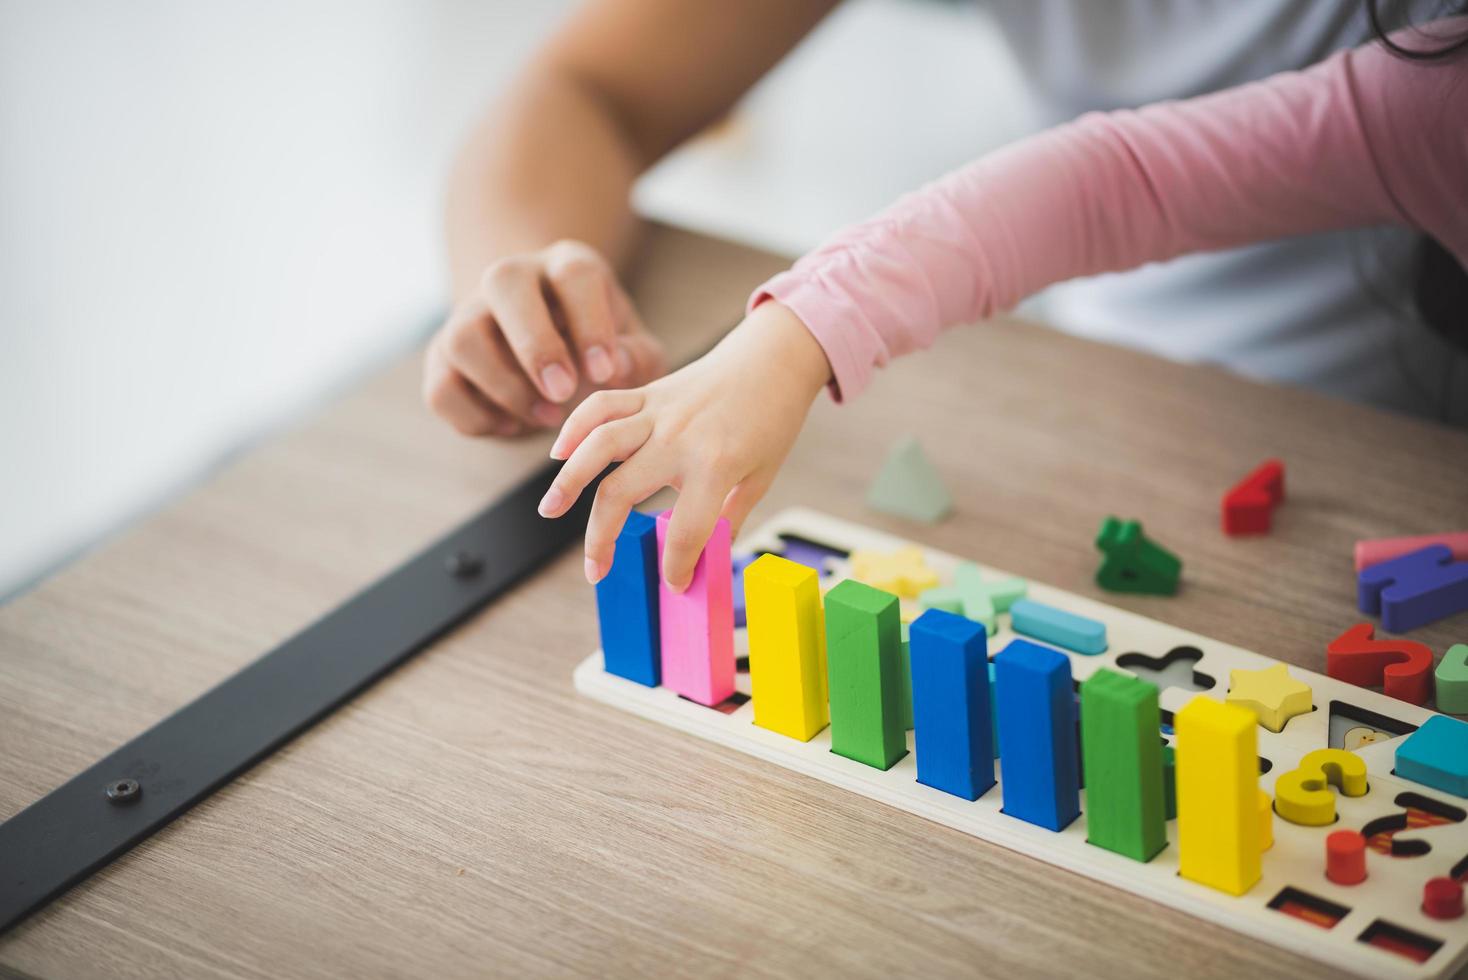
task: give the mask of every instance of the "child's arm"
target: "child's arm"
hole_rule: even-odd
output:
[[[600,489],[586,538],[587,577],[597,581],[610,566],[614,538],[632,505],[666,484],[681,491],[662,568],[671,587],[684,586],[719,513],[737,523],[773,479],[815,395],[807,383],[828,372],[838,397],[855,395],[889,357],[929,345],[944,327],[987,317],[1050,283],[1203,250],[1311,231],[1383,223],[1409,224],[1434,234],[1462,259],[1468,256],[1468,129],[1459,122],[1468,75],[1464,60],[1442,65],[1404,64],[1375,44],[1336,56],[1316,67],[1203,98],[1084,118],[988,156],[901,200],[874,219],[846,230],[755,293],[749,318],[710,356],[641,390],[595,396],[569,418],[551,455],[570,459],[541,508],[546,517],[561,514],[607,462],[628,460]]]

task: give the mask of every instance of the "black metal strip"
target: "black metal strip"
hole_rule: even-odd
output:
[[[594,486],[584,493],[570,513],[552,522],[539,517],[535,507],[561,465],[553,462],[537,471],[509,494],[278,647],[0,825],[0,933],[162,827],[417,652],[561,551],[584,532]]]

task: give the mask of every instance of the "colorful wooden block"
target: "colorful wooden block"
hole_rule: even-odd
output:
[[[1356,542],[1354,550],[1355,570],[1359,572],[1368,567],[1432,545],[1444,545],[1450,548],[1455,560],[1468,562],[1468,531],[1391,538],[1363,540]]]
[[[900,653],[901,639],[897,596],[848,578],[828,591],[825,597],[830,725],[832,752],[879,769],[888,769],[906,754],[906,739],[901,717]]]
[[[629,515],[616,540],[612,567],[596,587],[597,609],[605,669],[611,673],[650,687],[659,686],[661,673],[657,523],[653,517],[633,510]]]
[[[1363,796],[1368,790],[1366,764],[1355,754],[1344,749],[1326,748],[1311,751],[1302,758],[1296,769],[1280,774],[1276,781],[1274,808],[1283,819],[1302,826],[1325,826],[1336,821],[1336,797],[1329,787],[1336,786],[1347,797]]]
[[[952,584],[926,590],[919,597],[919,603],[925,609],[935,608],[958,614],[983,624],[990,636],[997,631],[996,613],[1009,611],[1013,603],[1025,595],[1029,586],[1025,579],[1015,577],[985,581],[977,565],[963,561],[956,566]]]
[[[1170,821],[1175,819],[1177,815],[1176,804],[1176,781],[1175,748],[1171,745],[1164,745],[1161,749],[1163,776],[1164,810],[1166,819]]]
[[[1349,628],[1327,646],[1327,675],[1362,687],[1381,686],[1385,694],[1418,705],[1426,704],[1431,692],[1433,659],[1431,649],[1422,644],[1402,639],[1374,640],[1374,626],[1363,622]]]
[[[1093,655],[1102,653],[1107,649],[1106,628],[1104,623],[1028,599],[1014,601],[1010,609],[1011,625],[1014,631],[1082,654]]]
[[[1125,593],[1171,595],[1178,589],[1182,564],[1179,558],[1146,537],[1140,522],[1134,520],[1124,521],[1110,515],[1103,520],[1095,542],[1096,546],[1105,556],[1096,574],[1097,584],[1110,591]]]
[[[744,572],[744,587],[748,604],[749,668],[754,724],[805,742],[828,725],[825,626],[817,572],[808,567],[768,553],[755,560]]]
[[[989,698],[989,710],[993,758],[997,760],[1000,756],[997,716],[996,697],[997,684],[995,668],[992,659],[988,664],[987,670]]]
[[[1179,874],[1185,878],[1232,895],[1243,895],[1259,880],[1262,870],[1262,845],[1258,803],[1257,719],[1252,711],[1197,695],[1175,714]]]
[[[1326,864],[1325,875],[1328,880],[1343,885],[1356,885],[1367,878],[1366,839],[1358,830],[1337,830],[1326,837]]]
[[[729,521],[721,518],[698,560],[689,587],[681,594],[673,593],[659,575],[659,587],[662,684],[690,700],[709,706],[717,705],[734,694],[735,657],[733,647],[732,565]],[[660,565],[671,511],[659,513],[656,526]]]
[[[742,628],[747,626],[747,610],[744,583],[744,570],[757,559],[758,555],[739,555],[733,557],[732,564],[731,590],[734,624],[736,628]]]
[[[1440,712],[1463,715],[1468,714],[1468,644],[1455,644],[1447,650],[1435,671],[1436,707]]]
[[[1222,503],[1222,528],[1227,535],[1265,534],[1270,529],[1273,509],[1284,500],[1284,464],[1275,458],[1266,461],[1250,473],[1224,495]]]
[[[892,448],[876,478],[870,486],[866,498],[868,504],[876,510],[896,516],[926,523],[938,523],[951,511],[952,503],[951,497],[942,480],[915,437],[906,436]]]
[[[1380,615],[1383,628],[1392,632],[1405,632],[1468,609],[1468,561],[1454,561],[1451,549],[1444,545],[1432,545],[1368,567],[1358,574],[1358,608],[1364,613]]]
[[[851,573],[853,578],[872,587],[905,598],[916,598],[924,591],[935,587],[940,583],[937,574],[927,566],[922,549],[916,546],[906,546],[891,552],[853,551],[850,556]]]
[[[1257,670],[1233,670],[1230,674],[1230,686],[1225,698],[1227,703],[1236,704],[1254,711],[1261,726],[1272,732],[1280,732],[1291,717],[1309,713],[1312,709],[1312,691],[1310,687],[1290,676],[1286,664],[1276,664],[1270,667]]]
[[[1399,776],[1459,797],[1468,797],[1468,723],[1437,714],[1429,719],[1398,746],[1395,756],[1395,773]]]
[[[1273,827],[1273,808],[1272,801],[1269,795],[1261,789],[1258,793],[1257,811],[1260,825],[1259,831],[1261,851],[1270,849],[1274,844]]]
[[[982,625],[964,617],[939,610],[928,610],[911,625],[912,687],[917,781],[967,800],[975,800],[994,784],[986,630]]]
[[[1080,685],[1083,770],[1086,776],[1087,839],[1090,843],[1139,861],[1148,861],[1166,845],[1162,752],[1157,687],[1132,676],[1102,667]]]
[[[1079,767],[1076,738],[1076,710],[1070,663],[1059,651],[1020,639],[1012,640],[994,659],[1004,814],[1059,832],[1079,815]]]
[[[901,624],[901,667],[899,672],[901,681],[901,697],[900,701],[902,724],[905,730],[911,731],[914,727],[913,716],[911,678],[910,623],[904,620]]]

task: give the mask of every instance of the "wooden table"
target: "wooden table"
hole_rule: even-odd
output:
[[[0,940],[0,974],[287,977],[501,974],[883,975],[1303,976],[1324,972],[1310,962],[883,806],[578,698],[569,673],[596,643],[594,603],[570,553],[295,742]],[[1082,594],[1095,594],[1093,535],[1103,514],[1133,516],[1185,558],[1185,586],[1178,598],[1106,597],[1110,602],[1322,672],[1325,642],[1354,620],[1351,545],[1357,537],[1427,532],[1468,524],[1468,435],[1415,420],[1072,339],[1014,321],[950,333],[935,352],[896,364],[854,405],[821,404],[756,519],[796,502],[895,531]],[[0,818],[8,816],[285,638],[481,506],[544,458],[546,438],[509,445],[461,440],[421,408],[415,357],[243,457],[197,489],[0,610]],[[635,291],[650,322],[685,356],[733,321],[750,286],[782,264],[769,256],[665,228],[653,234]],[[917,431],[957,495],[957,514],[937,528],[908,526],[865,510],[861,495],[888,444]],[[1289,498],[1268,538],[1227,539],[1217,530],[1220,491],[1269,454],[1288,461]],[[1468,626],[1462,615],[1413,635],[1441,650]]]

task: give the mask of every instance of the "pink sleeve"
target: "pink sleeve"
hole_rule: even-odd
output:
[[[833,396],[853,398],[889,358],[931,345],[943,328],[989,317],[1049,284],[1079,276],[1126,269],[1188,252],[1225,248],[1288,235],[1386,223],[1410,225],[1435,236],[1463,262],[1468,256],[1468,130],[1459,117],[1468,101],[1468,58],[1437,65],[1403,61],[1374,44],[1336,55],[1315,67],[1192,100],[1152,105],[1141,110],[1089,115],[995,152],[901,199],[878,216],[843,231],[754,292],[749,307],[772,298],[788,305],[816,336],[833,368]]]

